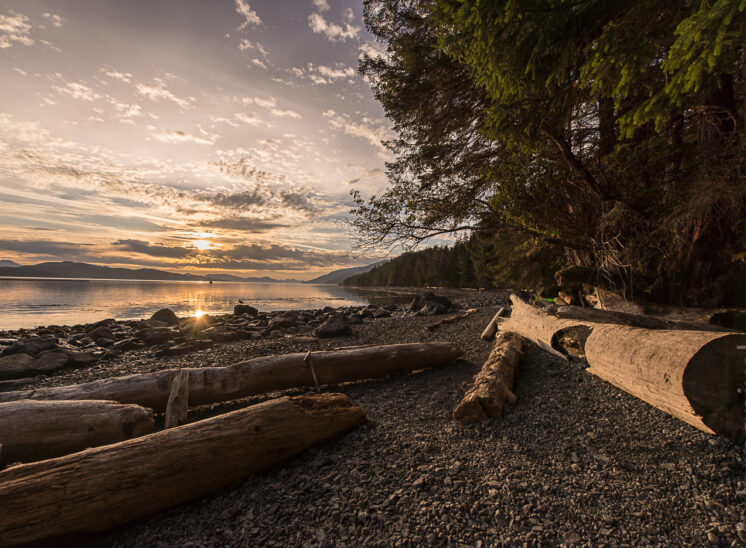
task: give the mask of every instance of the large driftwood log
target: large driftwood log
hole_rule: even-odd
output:
[[[272,400],[244,409],[142,437],[49,460],[12,467],[0,473],[0,546],[8,546],[73,533],[100,531],[190,500],[290,458],[317,443],[347,432],[365,420],[365,413],[343,394],[324,394]]]
[[[744,437],[744,394],[737,391],[746,380],[743,364],[743,351],[738,348],[746,345],[746,334],[731,332],[650,329],[558,317],[512,296],[513,306],[511,317],[501,323],[500,328],[520,334],[550,352],[564,358],[567,351],[562,346],[564,334],[571,333],[587,358],[590,372],[660,409],[706,432],[723,434],[736,438]]]
[[[290,388],[315,386],[311,371],[304,361],[305,353],[262,357],[225,367],[189,368],[189,405],[198,405],[230,400]],[[413,371],[446,365],[460,356],[463,352],[452,343],[432,342],[364,347],[314,352],[312,358],[315,372],[321,385],[405,374]],[[173,380],[180,370],[175,369],[149,373],[110,378],[77,385],[0,393],[0,401],[13,401],[19,399],[69,400],[103,399],[142,405],[160,412],[165,410]]]
[[[501,417],[505,402],[514,403],[517,399],[512,390],[518,363],[523,353],[524,340],[521,336],[514,333],[500,333],[488,359],[479,373],[475,376],[472,388],[468,391],[453,412],[454,419],[461,424],[469,422],[483,420],[489,417]]]
[[[132,404],[125,405],[109,401],[42,401],[23,400],[15,402],[0,403],[0,443],[4,447],[5,464],[20,461],[26,462],[56,457],[92,447],[118,442],[153,432],[154,426],[153,414],[151,410]]]

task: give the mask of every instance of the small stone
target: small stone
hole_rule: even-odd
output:
[[[416,488],[420,488],[424,487],[425,483],[425,477],[421,477],[417,479],[412,483],[412,486]]]
[[[437,536],[433,533],[431,533],[426,536],[426,541],[429,545],[433,545],[436,541],[437,540]]]
[[[708,542],[709,542],[714,545],[718,545],[720,544],[720,540],[718,536],[714,533],[712,532],[708,532],[707,535]]]
[[[563,534],[563,539],[565,543],[572,544],[576,544],[581,542],[582,538],[576,531],[570,531]]]

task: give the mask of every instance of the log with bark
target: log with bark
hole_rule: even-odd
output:
[[[314,352],[311,357],[320,386],[351,381],[381,378],[446,365],[462,355],[462,351],[454,344],[442,342],[432,342],[362,347]],[[210,367],[189,369],[189,405],[198,405],[231,400],[278,390],[315,386],[311,371],[304,360],[305,352],[285,355],[261,357],[225,367]],[[14,401],[20,399],[68,400],[103,399],[142,405],[160,412],[165,410],[174,378],[180,370],[174,369],[99,380],[77,385],[0,393],[0,401]]]
[[[505,402],[514,403],[517,399],[512,390],[518,363],[522,356],[525,343],[523,337],[514,333],[499,333],[494,346],[488,359],[479,373],[474,378],[473,386],[469,389],[453,412],[454,419],[461,424],[485,419],[489,417],[501,417]]]
[[[111,401],[42,401],[22,400],[17,402],[0,403],[0,444],[4,445],[5,463],[21,461],[27,462],[56,457],[89,448],[121,441],[151,433],[155,429],[152,410],[131,404],[121,404]]]
[[[502,321],[500,329],[518,333],[555,355],[565,358],[570,349],[563,347],[569,339],[579,345],[588,362],[590,372],[654,406],[706,432],[722,434],[738,439],[744,438],[744,393],[737,390],[746,383],[746,373],[743,366],[744,352],[740,347],[746,347],[746,333],[660,329],[652,329],[560,317],[531,305],[512,295],[513,307],[511,317]]]
[[[189,383],[189,369],[182,369],[174,378],[172,384],[165,412],[164,423],[164,428],[171,428],[185,423],[188,413]]]
[[[728,332],[727,328],[702,322],[697,322],[644,315],[592,308],[584,308],[573,306],[560,306],[556,313],[557,317],[568,319],[589,321],[600,323],[627,325],[652,329],[664,329]]]
[[[53,459],[12,467],[0,473],[0,546],[9,546],[67,534],[100,531],[198,497],[290,458],[315,444],[346,432],[365,421],[365,413],[343,394],[324,394],[271,400],[251,407],[142,437]]]

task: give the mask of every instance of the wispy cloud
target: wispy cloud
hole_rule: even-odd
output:
[[[190,96],[183,98],[178,97],[175,95],[167,88],[162,80],[156,79],[154,84],[138,83],[136,86],[137,92],[141,95],[151,100],[156,101],[167,100],[172,102],[184,109],[188,109],[194,106],[196,99]]]
[[[235,0],[236,12],[244,18],[243,23],[238,28],[238,30],[242,30],[247,27],[260,25],[262,22],[257,13],[251,9],[250,5],[244,0]]]
[[[60,93],[66,94],[75,99],[86,101],[94,101],[102,97],[101,95],[88,86],[80,82],[66,82],[64,86],[53,86],[54,89]]]
[[[312,0],[313,5],[317,8],[318,11],[322,12],[327,11],[330,9],[330,4],[329,6],[328,0]]]
[[[11,13],[10,15],[4,15],[0,14],[0,49],[6,49],[11,47],[15,44],[19,44],[27,46],[32,46],[35,42],[30,36],[32,28],[29,18],[22,14]]]
[[[387,158],[390,154],[383,142],[391,138],[392,134],[388,129],[369,118],[363,117],[359,122],[352,120],[349,116],[338,113],[331,109],[323,112],[323,116],[328,119],[331,126],[336,129],[340,130],[346,134],[366,140],[372,145],[378,149],[381,157]]]
[[[214,144],[218,137],[216,134],[212,134],[205,132],[199,135],[190,134],[180,130],[164,130],[153,135],[153,138],[160,142],[167,143],[191,143],[203,145],[210,145]]]
[[[58,15],[46,12],[41,15],[50,22],[54,27],[60,28],[63,26],[63,22],[62,18]]]
[[[309,26],[314,33],[325,35],[332,42],[341,41],[356,38],[360,31],[360,27],[346,23],[342,26],[333,22],[329,22],[321,15],[317,13],[313,13],[307,17]]]

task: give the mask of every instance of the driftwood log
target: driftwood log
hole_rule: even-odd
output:
[[[523,337],[514,333],[499,333],[497,339],[488,359],[479,373],[475,376],[473,384],[453,412],[454,419],[461,424],[485,419],[489,417],[501,417],[505,402],[514,403],[517,399],[512,390],[517,367],[523,353],[524,343]]]
[[[728,331],[730,329],[702,322],[696,322],[643,315],[592,308],[586,308],[571,306],[560,306],[555,314],[561,318],[588,321],[599,323],[626,325],[654,329],[690,330],[703,331],[715,331],[719,332]]]
[[[477,309],[472,308],[463,312],[441,319],[441,320],[425,326],[426,331],[431,331],[443,325],[452,323],[459,320],[466,318],[472,314],[477,312]]]
[[[518,333],[555,355],[565,358],[568,351],[562,345],[568,338],[579,344],[588,361],[590,372],[654,406],[706,432],[722,434],[738,439],[744,437],[744,393],[737,390],[746,380],[743,363],[744,351],[738,347],[746,347],[746,333],[660,329],[651,329],[559,317],[512,296],[513,306],[511,317],[501,322],[500,329]]]
[[[343,394],[324,394],[272,400],[244,409],[142,437],[49,460],[12,467],[0,473],[0,546],[9,546],[67,534],[100,531],[190,500],[290,458],[319,442],[340,435],[365,421],[365,413]]]
[[[262,357],[224,367],[210,367],[189,369],[189,405],[198,405],[226,401],[273,391],[315,385],[311,370],[304,360],[305,352],[285,355]],[[452,343],[432,342],[359,347],[312,353],[313,368],[320,385],[378,378],[446,365],[460,356],[463,352]],[[165,410],[174,378],[180,370],[175,369],[99,380],[77,385],[0,393],[0,402],[22,399],[72,400],[103,399],[142,405],[160,412]]]
[[[57,457],[92,447],[114,443],[151,433],[155,427],[152,410],[130,404],[121,404],[109,401],[42,401],[22,400],[17,402],[0,403],[0,443],[3,447],[5,464],[20,461],[26,462]]]
[[[506,309],[502,306],[496,313],[492,319],[485,328],[480,337],[483,340],[487,341],[492,339],[495,335],[497,331],[499,318],[500,318]]]

